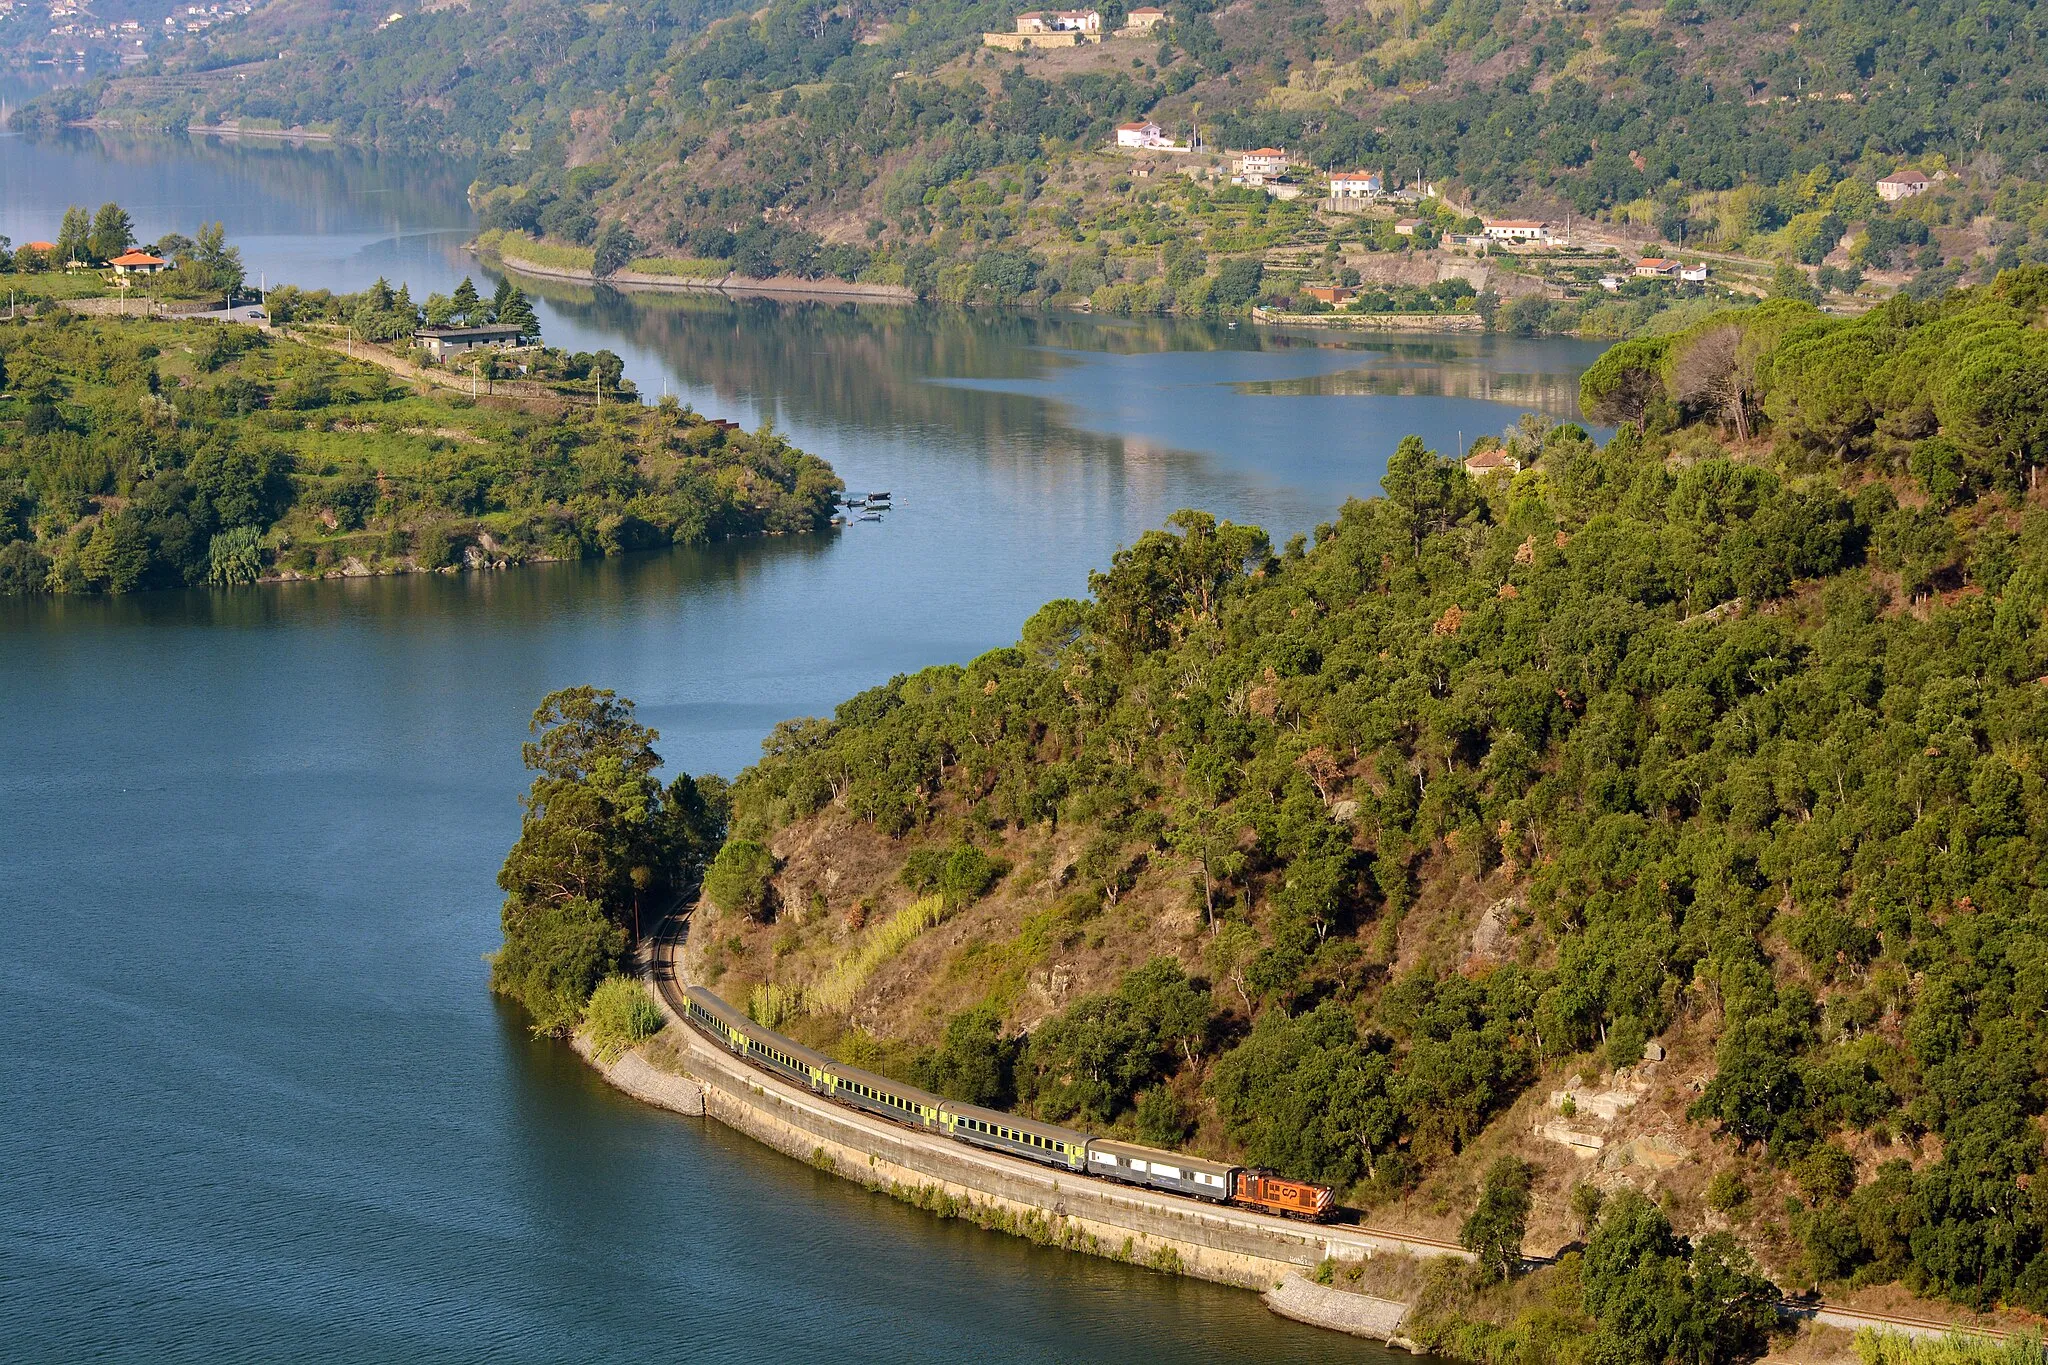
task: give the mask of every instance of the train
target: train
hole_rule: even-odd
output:
[[[1135,1144],[1095,1137],[1073,1129],[950,1100],[833,1059],[758,1024],[702,986],[688,986],[681,991],[682,1016],[703,1034],[755,1067],[862,1112],[1049,1167],[1216,1204],[1225,1204],[1320,1224],[1336,1217],[1334,1191],[1327,1186],[1285,1177],[1268,1170],[1219,1162]]]

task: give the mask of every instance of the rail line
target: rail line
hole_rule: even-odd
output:
[[[1922,1338],[1957,1334],[2005,1340],[2012,1332],[1912,1315],[1880,1313],[1831,1304],[1819,1299],[1799,1300],[1781,1299],[1778,1307],[1784,1316],[1845,1328],[1870,1327],[1889,1328]],[[654,933],[648,971],[654,987],[691,1048],[711,1048],[685,1020],[684,982],[676,966],[681,934],[688,921],[672,916]],[[1358,1221],[1337,1221],[1315,1229],[1336,1239],[1349,1240],[1345,1234],[1389,1248],[1432,1257],[1451,1256],[1469,1260],[1471,1253],[1453,1241],[1380,1228]],[[1178,1206],[1193,1205],[1211,1214],[1245,1219],[1255,1226],[1280,1225],[1300,1232],[1313,1226],[1225,1206],[1211,1206],[1160,1191],[1111,1186],[1118,1195]],[[827,1100],[834,1114],[853,1128],[894,1132],[898,1125]],[[999,1169],[1038,1173],[1032,1164],[1000,1153],[970,1148],[974,1160]],[[749,1074],[799,1095],[794,1086],[726,1053],[714,1053],[721,1062],[745,1066]],[[1527,1257],[1531,1267],[1553,1262],[1556,1257]],[[926,1138],[923,1131],[905,1128],[903,1132]]]

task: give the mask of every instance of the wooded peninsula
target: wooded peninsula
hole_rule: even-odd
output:
[[[221,322],[85,319],[56,306],[0,325],[0,593],[89,592],[519,564],[826,527],[843,485],[826,462],[796,449],[769,428],[750,434],[677,405],[477,396],[399,382],[387,368],[338,353],[339,346]],[[383,284],[359,297],[280,293],[301,318],[401,316],[414,327],[412,304]],[[609,352],[554,360],[591,374],[619,364]]]
[[[1854,320],[1783,302],[1707,320],[1676,338],[1618,345],[1585,378],[1584,406],[1622,425],[1611,441],[1532,419],[1497,442],[1488,473],[1405,440],[1375,496],[1276,550],[1262,532],[1183,511],[1093,575],[1089,600],[1048,603],[1009,648],[888,681],[822,717],[782,723],[737,782],[656,781],[655,738],[609,693],[558,694],[537,717],[525,827],[503,875],[506,945],[493,979],[562,1030],[664,901],[691,900],[690,973],[802,1042],[947,1096],[1326,1181],[1374,1217],[1460,1234],[1481,1264],[1428,1279],[1407,1329],[1424,1347],[1472,1360],[1727,1361],[1765,1349],[1776,1289],[1899,1287],[1975,1309],[2048,1309],[2048,1205],[2039,1125],[2048,1099],[2048,784],[2048,515],[2037,487],[2048,411],[2048,268],[1921,302],[1903,296]],[[1558,1260],[1524,1277],[1517,1254],[1540,1235]]]

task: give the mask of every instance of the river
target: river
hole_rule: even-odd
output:
[[[855,490],[890,488],[899,510],[836,534],[507,572],[91,599],[0,600],[0,855],[0,1360],[225,1360],[1380,1360],[1385,1351],[1274,1319],[1252,1295],[1035,1247],[901,1207],[699,1122],[633,1105],[487,995],[482,957],[497,940],[494,873],[517,828],[524,721],[547,689],[590,681],[637,698],[674,767],[736,773],[777,719],[816,713],[892,674],[1006,644],[1042,600],[1085,593],[1088,570],[1180,505],[1263,524],[1282,540],[1372,492],[1394,441],[1412,429],[1447,447],[1533,408],[1564,417],[1591,345],[1468,338],[1376,342],[1204,326],[620,295],[538,287],[550,339],[618,350],[641,385],[752,425],[766,419],[837,465]],[[0,234],[48,236],[64,203],[124,202],[146,236],[220,218],[255,276],[349,289],[380,272],[422,294],[471,273],[461,167],[384,162],[346,149],[110,142],[83,135],[45,142],[0,136]]]

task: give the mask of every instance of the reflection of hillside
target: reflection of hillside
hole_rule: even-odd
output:
[[[1578,418],[1577,375],[1570,373],[1526,373],[1494,370],[1468,356],[1442,363],[1424,365],[1399,363],[1283,380],[1246,382],[1233,386],[1241,393],[1274,396],[1367,396],[1444,397],[1496,402],[1530,408],[1555,417]]]
[[[1033,316],[972,314],[952,309],[731,299],[715,295],[633,295],[532,281],[531,289],[566,319],[618,336],[665,358],[685,384],[710,390],[726,408],[759,400],[774,404],[790,425],[876,437],[926,436],[995,453],[1006,450],[1121,455],[1123,442],[1077,433],[1059,423],[1053,407],[1036,396],[964,389],[926,382],[933,376],[997,379],[1035,378],[1065,361],[1040,349],[1083,339]],[[1116,343],[1141,352],[1176,345],[1182,338],[1151,332],[1134,335],[1113,330]],[[1101,335],[1091,331],[1085,339],[1099,347]]]
[[[1393,446],[1411,430],[1447,447],[1465,430],[1508,425],[1525,409],[1571,417],[1582,348],[1561,342],[1515,343],[1498,337],[1310,337],[1165,319],[1113,320],[838,302],[738,299],[712,294],[632,294],[534,279],[527,283],[577,346],[610,345],[630,355],[644,393],[667,387],[705,412],[750,422],[770,413],[796,442],[830,459],[852,483],[990,502],[1011,518],[1040,528],[1037,544],[1089,529],[1111,544],[1128,538],[1127,516],[1152,521],[1176,504],[1193,503],[1291,528],[1312,524],[1345,497],[1373,490]],[[1300,403],[1257,402],[1251,395],[1303,395]]]
[[[488,617],[495,630],[554,626],[571,609],[576,614],[635,612],[651,606],[668,618],[680,600],[735,596],[791,560],[811,559],[830,550],[834,537],[829,534],[757,537],[708,546],[569,563],[532,565],[510,573],[417,574],[270,585],[231,593],[208,590],[139,593],[108,597],[62,595],[0,597],[0,628],[68,623],[184,624],[244,628],[372,616],[411,621],[429,621],[437,613],[454,613],[469,621]]]
[[[195,217],[245,214],[243,221],[230,223],[230,236],[253,229],[245,215],[269,200],[291,205],[308,231],[350,232],[368,226],[416,231],[473,226],[465,195],[474,170],[466,163],[438,157],[395,157],[332,143],[293,144],[273,139],[180,138],[128,136],[87,129],[65,129],[32,138],[31,154],[38,148],[106,163],[130,174],[141,193],[152,187],[182,191],[174,197],[195,203]],[[243,196],[239,189],[260,186],[260,195]]]

